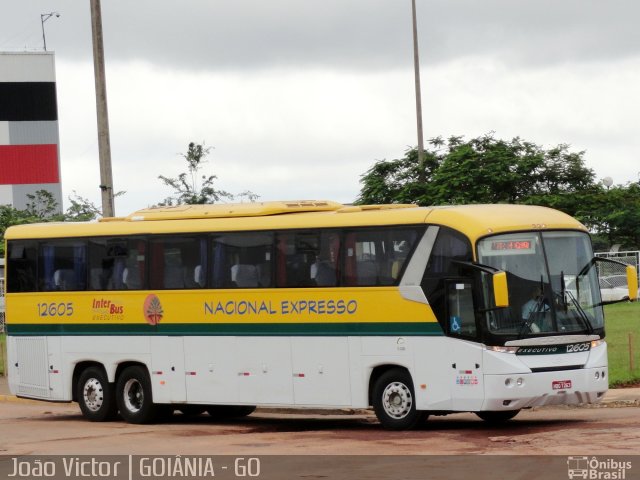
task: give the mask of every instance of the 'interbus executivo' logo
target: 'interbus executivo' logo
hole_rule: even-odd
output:
[[[576,353],[589,351],[591,347],[591,342],[582,342],[579,343],[559,345],[537,346],[520,347],[516,353],[519,355],[552,355],[570,353]]]

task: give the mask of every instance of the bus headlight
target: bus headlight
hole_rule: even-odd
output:
[[[499,353],[508,353],[515,354],[518,350],[519,347],[497,346],[486,346],[486,350]]]
[[[605,343],[605,341],[601,339],[597,340],[595,340],[591,341],[591,349],[593,349]]]

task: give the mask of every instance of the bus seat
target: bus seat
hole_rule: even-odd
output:
[[[137,268],[131,268],[127,267],[123,270],[122,281],[126,289],[137,289],[141,288],[140,276]]]
[[[239,288],[254,288],[258,287],[258,270],[255,265],[243,264],[237,264],[231,267],[231,278]]]
[[[90,290],[103,290],[104,288],[102,279],[103,277],[103,268],[90,268]]]
[[[163,280],[163,284],[164,288],[169,289],[182,289],[185,287],[184,280],[184,273],[182,267],[178,266],[165,266],[164,271]]]
[[[357,263],[357,285],[376,285],[378,278],[377,266],[375,262],[371,261],[363,261]]]
[[[336,273],[335,269],[325,262],[318,262],[317,266],[315,278],[316,284],[318,286],[335,286],[337,282],[336,281]]]
[[[90,290],[111,290],[115,289],[114,284],[112,272],[110,269],[105,270],[105,269],[98,267],[90,269]]]
[[[59,269],[54,272],[54,283],[55,289],[60,290],[73,290],[76,286],[75,278],[75,274],[74,270],[70,269]]]
[[[399,278],[401,268],[404,260],[402,261],[398,260],[394,260],[391,265],[391,277],[396,280]]]
[[[269,262],[265,262],[257,266],[259,282],[260,286],[265,287],[271,287],[271,265]]]
[[[204,274],[204,270],[201,265],[197,265],[194,267],[193,276],[193,280],[195,284],[201,287],[204,287],[206,283],[205,275]]]

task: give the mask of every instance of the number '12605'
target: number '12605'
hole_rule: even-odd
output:
[[[38,315],[41,317],[70,316],[73,315],[74,309],[72,301],[67,303],[37,303]]]

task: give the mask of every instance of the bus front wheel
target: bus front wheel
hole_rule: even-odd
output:
[[[512,419],[521,411],[519,410],[512,410],[508,411],[484,411],[476,412],[476,415],[486,422],[493,423],[502,423]]]
[[[373,405],[376,416],[384,428],[392,430],[402,430],[414,428],[427,414],[416,409],[415,398],[412,379],[408,371],[397,368],[384,372],[376,381],[373,388]]]
[[[108,383],[108,379],[104,371],[98,367],[87,367],[78,378],[76,395],[81,411],[86,419],[90,421],[100,422],[114,419],[117,415],[117,409],[114,392],[113,385]]]
[[[137,366],[129,366],[120,375],[117,382],[116,391],[117,402],[120,413],[124,420],[130,423],[139,424],[149,423],[156,419],[158,411],[158,406],[153,403],[151,387],[151,383],[147,371],[143,367]]]

